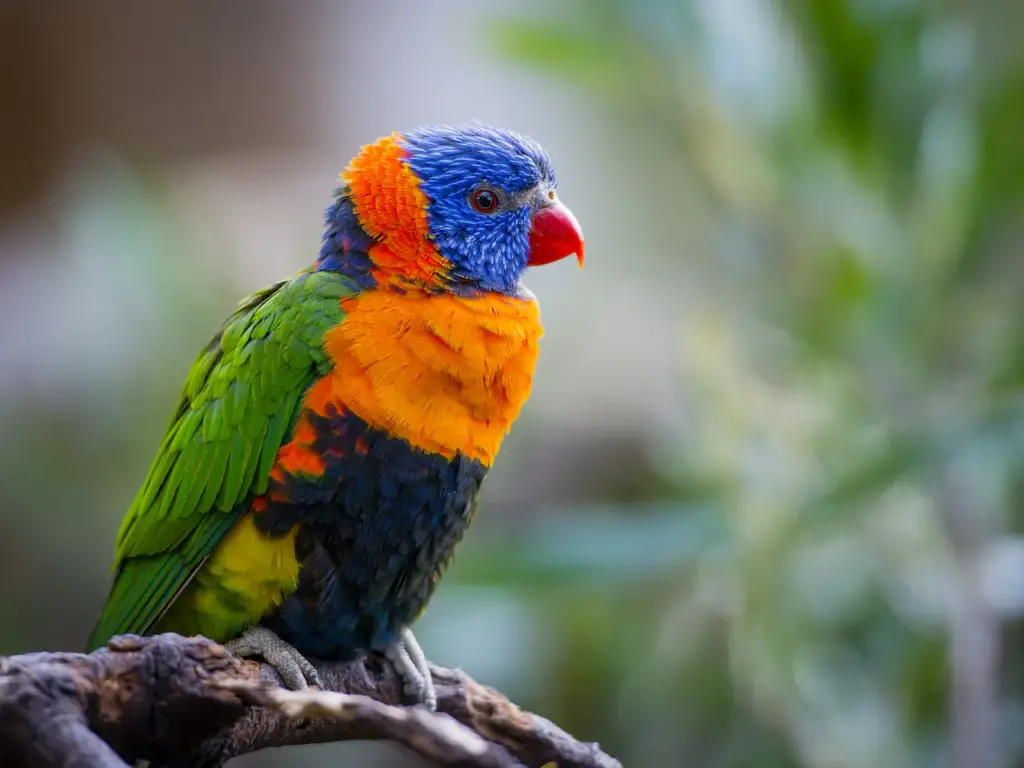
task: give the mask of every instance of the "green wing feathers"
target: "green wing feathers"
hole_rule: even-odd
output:
[[[119,633],[145,634],[161,616],[218,543],[246,509],[252,497],[265,491],[275,456],[292,429],[306,389],[317,378],[328,372],[330,364],[321,348],[324,334],[343,320],[340,299],[355,292],[354,284],[333,272],[308,272],[257,292],[244,301],[192,365],[179,406],[143,484],[126,515],[117,536],[114,581],[107,603],[89,639],[90,651]]]

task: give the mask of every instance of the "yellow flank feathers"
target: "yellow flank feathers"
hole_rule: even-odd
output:
[[[307,407],[320,412],[326,399],[348,409],[370,424],[423,450],[450,458],[458,452],[490,466],[501,442],[529,395],[542,332],[537,303],[532,299],[490,295],[479,299],[408,291],[403,294],[387,291],[367,292],[342,300],[346,320],[325,335],[325,349],[334,362],[329,394],[316,384],[307,397]]]
[[[183,634],[201,634],[219,642],[229,640],[265,616],[295,589],[298,581],[299,565],[295,555],[296,527],[281,537],[267,537],[256,528],[253,513],[249,511],[232,527],[183,593],[157,625],[154,632],[173,631]]]

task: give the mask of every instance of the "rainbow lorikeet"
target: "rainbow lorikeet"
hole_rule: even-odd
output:
[[[241,655],[261,655],[292,689],[320,683],[308,657],[343,661],[376,650],[393,660],[410,694],[431,707],[434,702],[429,670],[409,626],[419,617],[473,515],[480,486],[528,395],[542,333],[536,299],[519,281],[525,269],[574,255],[583,263],[584,238],[571,212],[558,200],[552,163],[539,145],[510,131],[475,127],[427,127],[386,137],[364,147],[348,166],[327,212],[322,247],[313,267],[246,298],[195,361],[159,451],[118,532],[113,587],[88,643],[91,650],[121,632],[203,634]]]

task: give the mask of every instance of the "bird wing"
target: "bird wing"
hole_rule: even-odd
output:
[[[192,365],[179,406],[143,484],[126,515],[117,536],[114,580],[106,605],[91,634],[88,648],[96,648],[118,633],[145,634],[162,615],[256,495],[265,492],[275,456],[293,428],[304,394],[312,382],[328,372],[331,364],[322,348],[323,335],[345,318],[339,300],[356,292],[355,284],[334,272],[306,272],[256,293],[244,300]]]

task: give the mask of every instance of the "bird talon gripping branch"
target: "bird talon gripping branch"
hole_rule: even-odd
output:
[[[413,702],[421,704],[430,711],[436,710],[437,702],[437,694],[426,658],[414,635],[410,629],[406,628],[398,641],[385,651],[385,655],[395,668],[396,672],[402,680],[404,692]]]
[[[313,665],[298,651],[271,631],[258,625],[245,629],[241,636],[234,640],[224,643],[225,649],[238,656],[244,657],[261,656],[267,664],[275,669],[286,687],[292,690],[302,690],[312,686],[323,688],[319,674]]]
[[[242,655],[262,655],[292,688],[320,682],[307,657],[344,661],[374,650],[391,658],[414,698],[432,709],[437,703],[426,659],[409,628],[426,606],[444,566],[469,523],[481,483],[530,392],[541,329],[536,298],[519,283],[525,269],[574,255],[583,263],[583,238],[574,216],[557,198],[551,161],[536,143],[508,131],[476,126],[425,128],[380,139],[355,155],[328,210],[321,250],[314,266],[246,298],[195,361],[169,429],[117,536],[113,586],[88,643],[94,649],[116,634],[170,632],[206,635]]]

